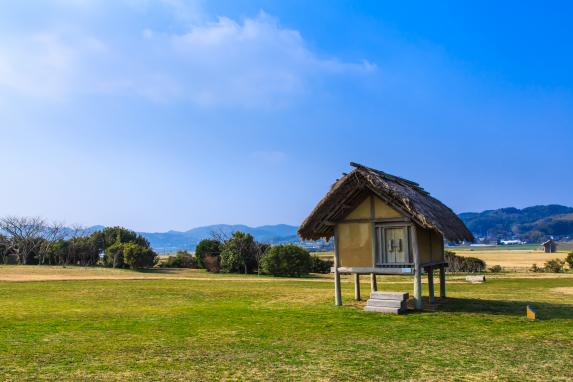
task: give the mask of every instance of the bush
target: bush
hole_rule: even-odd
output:
[[[166,260],[163,261],[160,265],[161,267],[172,268],[198,268],[197,258],[193,256],[193,255],[186,251],[178,251],[175,256],[168,256]]]
[[[325,274],[330,273],[333,262],[330,260],[323,260],[318,257],[319,256],[314,255],[312,256],[311,257],[311,265],[310,272],[313,273],[318,273]]]
[[[536,266],[538,265],[534,263],[530,269],[529,269],[531,272],[540,273],[544,271],[544,269],[540,267]]]
[[[153,267],[157,261],[157,254],[150,248],[134,243],[120,243],[118,242],[108,247],[105,251],[103,261],[105,266],[110,266],[114,268],[124,268],[128,267],[134,269]]]
[[[133,243],[127,243],[123,245],[123,259],[124,263],[132,269],[149,268],[154,266],[157,262],[158,257],[156,253],[151,249],[147,247],[137,244]]]
[[[124,260],[123,251],[124,247],[123,243],[117,242],[106,248],[104,253],[103,262],[105,266],[109,266],[115,268],[123,268],[125,264],[124,265]]]
[[[235,232],[230,239],[225,242],[220,257],[220,264],[222,272],[235,273],[253,273],[257,268],[257,256],[259,248],[252,235],[241,232]]]
[[[263,273],[270,274],[274,276],[294,276],[298,277],[305,274],[308,274],[312,266],[312,259],[308,251],[296,245],[290,244],[285,244],[272,247],[261,261],[261,269]]]
[[[223,244],[217,240],[212,240],[206,239],[200,241],[197,246],[195,252],[195,256],[197,260],[198,266],[201,268],[206,268],[204,260],[207,256],[214,257],[218,257],[222,251]],[[211,263],[213,261],[208,261]]]
[[[445,258],[448,265],[448,270],[452,272],[457,272],[476,273],[483,272],[486,268],[486,264],[483,260],[476,258],[472,257],[468,257],[458,256],[453,252],[449,251],[445,251]]]
[[[495,265],[491,267],[490,266],[489,271],[492,273],[498,273],[502,272],[502,267],[499,265]]]
[[[558,273],[563,272],[565,263],[565,261],[557,258],[547,261],[544,266],[546,272]]]
[[[209,272],[215,273],[219,273],[221,269],[220,262],[220,257],[218,256],[205,256],[203,259],[203,265],[205,269]]]
[[[567,256],[565,260],[568,263],[570,271],[571,270],[573,270],[573,252],[570,252]]]

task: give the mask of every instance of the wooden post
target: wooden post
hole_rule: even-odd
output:
[[[416,310],[422,310],[422,288],[421,275],[422,271],[421,266],[420,255],[417,240],[417,232],[416,227],[414,224],[412,227],[412,238],[413,254],[415,270],[414,281],[414,301]]]
[[[433,275],[434,269],[432,268],[428,268],[427,273],[428,271],[428,279],[429,299],[429,303],[431,304],[435,303],[434,288],[434,273]]]
[[[376,275],[375,273],[371,273],[371,290],[372,292],[376,292],[378,290],[377,285],[377,280]]]
[[[335,228],[334,247],[334,262],[335,284],[335,306],[342,306],[341,287],[341,283],[339,269],[339,260],[338,245],[337,241],[338,235],[337,236],[338,231],[336,226]]]
[[[357,273],[355,273],[354,276],[354,284],[355,300],[359,301],[361,300],[360,285],[360,275]]]
[[[445,267],[443,264],[440,268],[440,272],[439,276],[440,280],[440,297],[442,298],[446,298],[446,282]]]
[[[337,265],[335,263],[335,305],[337,306],[341,306],[342,304],[341,292],[341,288],[340,273],[339,273]]]

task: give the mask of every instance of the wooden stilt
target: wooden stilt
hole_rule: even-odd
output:
[[[338,270],[338,268],[335,264],[335,305],[337,306],[341,306],[342,304],[341,291],[341,287],[340,274]]]
[[[372,273],[371,276],[371,290],[372,292],[376,292],[378,290],[377,285],[377,278],[375,273]]]
[[[338,247],[338,239],[337,230],[335,227],[334,246],[334,262],[335,284],[335,306],[342,306],[341,288],[341,284],[339,268],[340,265]]]
[[[440,290],[440,297],[442,298],[446,298],[446,283],[445,266],[442,265],[440,268],[439,272]]]
[[[435,303],[434,288],[434,276],[433,272],[434,270],[433,268],[429,268],[428,271],[428,279],[429,299],[429,303],[431,304]]]
[[[414,286],[414,301],[416,310],[422,310],[422,288],[421,275],[422,271],[421,266],[420,255],[417,243],[417,233],[416,226],[412,226],[412,237],[413,257],[415,269]]]
[[[421,310],[422,308],[422,289],[421,270],[420,266],[416,265],[415,271],[414,284],[414,301],[416,310]]]
[[[360,274],[356,273],[354,275],[354,286],[355,300],[359,301],[361,300],[360,285]]]

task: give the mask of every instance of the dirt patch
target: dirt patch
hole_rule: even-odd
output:
[[[560,287],[558,288],[554,288],[550,290],[554,292],[570,295],[573,295],[573,287]]]

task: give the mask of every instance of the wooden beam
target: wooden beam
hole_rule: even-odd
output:
[[[372,292],[376,292],[378,290],[377,286],[377,282],[376,273],[371,273],[371,290]]]
[[[440,277],[440,297],[442,298],[446,298],[446,282],[445,265],[442,265],[440,268],[439,279]]]
[[[405,265],[402,267],[339,267],[338,269],[341,274],[351,274],[355,273],[364,274],[390,275],[408,275],[413,273],[413,265]],[[334,272],[334,267],[331,267],[331,272]]]
[[[427,272],[428,278],[429,299],[429,301],[430,305],[431,304],[435,303],[434,288],[434,276],[433,272],[434,270],[433,268],[429,268]]]
[[[360,287],[360,274],[356,273],[354,275],[354,287],[355,299],[356,301],[360,301],[361,300]]]
[[[417,238],[417,228],[414,224],[412,227],[412,242],[414,262],[415,271],[414,272],[414,301],[416,310],[422,310],[422,289],[421,274],[422,270],[418,245]]]

